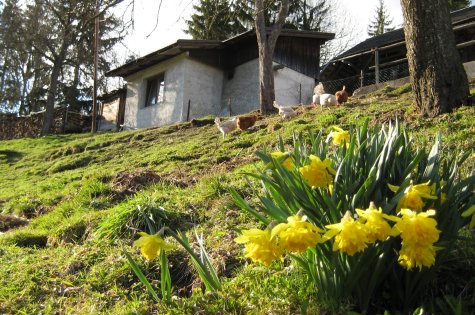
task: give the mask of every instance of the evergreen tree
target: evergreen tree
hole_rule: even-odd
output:
[[[386,32],[394,30],[394,27],[389,27],[392,23],[392,18],[391,20],[388,14],[383,0],[380,0],[379,5],[376,10],[375,13],[376,13],[375,20],[371,21],[369,26],[368,27],[368,35],[371,36],[375,36],[383,34]]]
[[[198,4],[193,6],[195,13],[186,22],[188,29],[184,31],[191,35],[194,39],[223,40],[245,31],[247,29],[244,25],[245,21],[242,21],[242,18],[246,12],[241,9],[241,10],[234,4],[227,0],[201,0]],[[248,18],[253,18],[249,16]]]
[[[291,28],[300,30],[319,31],[323,31],[329,27],[331,23],[331,19],[329,19],[330,7],[327,0],[294,0],[290,1],[289,14],[284,28]]]

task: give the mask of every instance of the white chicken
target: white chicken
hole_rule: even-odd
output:
[[[297,113],[293,108],[289,106],[284,106],[286,107],[279,105],[275,100],[273,103],[273,106],[279,110],[279,115],[284,119],[295,117],[297,114]]]
[[[215,123],[220,132],[222,133],[223,137],[224,138],[226,134],[230,133],[236,129],[237,127],[237,119],[235,116],[233,119],[226,121],[224,121],[222,122],[219,117],[216,117],[215,119]]]
[[[333,106],[337,105],[337,99],[335,95],[326,93],[319,96],[319,103],[321,107],[325,106],[329,106],[333,105]]]

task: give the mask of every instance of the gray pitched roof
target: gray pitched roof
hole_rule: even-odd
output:
[[[390,45],[395,43],[404,41],[405,39],[403,27],[395,30],[377,36],[371,37],[360,43],[351,48],[333,59],[332,61],[341,59],[370,50],[377,47],[382,47]],[[455,11],[451,13],[452,20],[453,26],[459,25],[470,19],[475,17],[475,6],[470,7]]]

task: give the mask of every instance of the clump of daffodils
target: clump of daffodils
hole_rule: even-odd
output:
[[[134,246],[139,247],[142,255],[148,260],[152,260],[156,258],[160,254],[162,250],[167,251],[172,249],[172,245],[165,242],[159,234],[155,234],[151,235],[145,232],[138,232],[142,236],[134,242]]]
[[[246,257],[268,266],[274,261],[281,259],[285,252],[301,253],[324,242],[333,240],[333,250],[352,256],[365,250],[369,245],[378,241],[384,242],[391,236],[395,237],[400,236],[402,240],[398,260],[399,264],[407,269],[427,267],[431,267],[435,262],[436,248],[433,244],[438,241],[440,232],[437,228],[437,221],[433,217],[436,211],[432,210],[418,213],[409,209],[401,209],[401,217],[385,215],[382,210],[371,203],[367,210],[355,209],[359,217],[355,219],[350,211],[346,212],[339,223],[326,225],[326,232],[318,227],[307,221],[307,216],[298,214],[288,217],[286,223],[280,223],[271,228],[264,230],[254,229],[242,231],[242,235],[234,239],[238,243],[245,244]],[[395,221],[393,228],[388,221]]]

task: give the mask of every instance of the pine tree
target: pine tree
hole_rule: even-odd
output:
[[[379,5],[376,10],[375,13],[376,13],[375,20],[371,21],[369,26],[368,27],[368,35],[371,36],[375,36],[383,34],[389,31],[395,30],[394,29],[394,27],[389,27],[392,23],[392,18],[391,20],[388,14],[383,0],[380,0]]]
[[[201,0],[199,3],[193,6],[195,13],[186,22],[188,29],[184,31],[191,35],[193,39],[219,40],[223,40],[245,31],[244,20],[242,22],[243,10],[236,10],[239,8],[228,0]],[[241,14],[240,17],[237,13]]]

